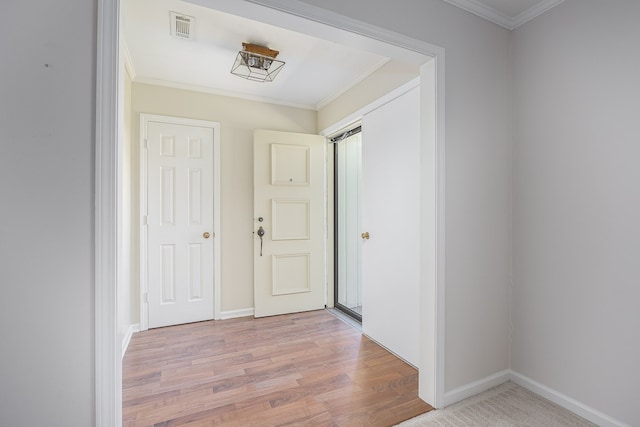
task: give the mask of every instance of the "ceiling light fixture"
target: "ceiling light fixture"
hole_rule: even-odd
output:
[[[263,82],[268,81],[272,82],[283,67],[285,62],[275,59],[280,52],[266,47],[248,43],[242,43],[243,49],[238,54],[231,70],[231,73],[238,76],[249,80]]]

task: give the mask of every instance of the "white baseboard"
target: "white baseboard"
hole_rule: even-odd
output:
[[[584,418],[602,427],[628,427],[630,426],[609,416],[574,399],[514,371],[510,371],[510,377],[511,381],[559,405]]]
[[[253,316],[254,314],[254,308],[247,308],[243,309],[234,310],[226,311],[222,311],[220,316],[220,320],[224,320],[228,319],[244,317]]]
[[[504,370],[474,382],[465,385],[445,393],[444,402],[445,407],[470,397],[504,383],[510,380],[510,370]]]
[[[137,332],[140,332],[140,325],[138,324],[132,324],[134,325],[130,325],[123,339],[122,344],[122,356],[123,358],[125,354],[133,334]]]

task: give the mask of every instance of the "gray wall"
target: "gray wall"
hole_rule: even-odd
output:
[[[631,425],[640,425],[637,403],[640,399],[640,307],[640,134],[638,127],[640,116],[640,26],[640,3],[636,1],[568,0],[513,32],[514,184],[514,281],[512,303],[513,332],[512,367],[515,371]]]
[[[83,427],[94,425],[94,387],[93,190],[95,19],[94,1],[69,0],[51,1],[5,1],[0,6],[3,16],[7,17],[0,33],[0,280],[2,292],[0,300],[0,344],[0,426],[40,426]]]

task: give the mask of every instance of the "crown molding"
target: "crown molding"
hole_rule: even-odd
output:
[[[510,30],[513,30],[534,18],[565,1],[563,0],[544,0],[527,10],[514,17],[511,17],[495,9],[484,4],[477,0],[442,0],[450,4],[480,17]]]
[[[272,98],[252,95],[248,95],[243,93],[186,83],[157,79],[138,75],[133,82],[143,84],[165,87],[170,88],[210,94],[259,102],[279,105],[301,109],[317,111],[317,107],[313,105],[284,101]]]
[[[506,15],[498,11],[497,10],[475,0],[443,0],[443,1],[480,17],[484,19],[511,30],[511,19]]]
[[[514,18],[513,19],[513,29],[514,29],[522,25],[536,17],[565,1],[563,0],[546,0],[541,2],[529,9],[521,13]]]

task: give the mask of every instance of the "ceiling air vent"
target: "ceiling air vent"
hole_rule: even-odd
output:
[[[184,39],[192,39],[194,30],[195,23],[195,19],[194,17],[174,12],[170,12],[171,35],[177,38]]]

